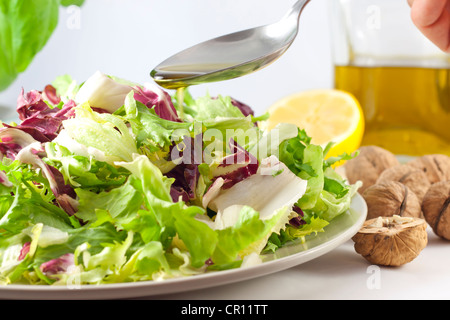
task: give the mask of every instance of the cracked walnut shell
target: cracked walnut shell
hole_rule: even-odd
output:
[[[393,215],[401,216],[423,218],[421,204],[418,198],[410,188],[399,182],[395,181],[390,181],[382,183],[378,183],[366,189],[362,195],[366,202],[368,209],[367,220],[368,220],[382,216],[395,216]]]
[[[382,172],[377,181],[377,183],[382,183],[390,181],[395,181],[399,182],[403,184],[413,191],[418,198],[421,203],[427,191],[431,185],[426,176],[425,172],[420,169],[415,167],[402,164],[389,168]]]
[[[407,165],[417,168],[423,171],[426,175],[430,183],[432,184],[443,181],[450,180],[450,157],[442,154],[435,154],[431,155],[426,155],[415,159],[407,163]]]
[[[419,218],[392,216],[394,217],[380,217],[366,221],[363,226],[356,235],[352,238],[356,252],[363,256],[366,260],[373,264],[387,266],[400,266],[410,262],[415,259],[426,246],[428,242],[427,228],[427,224],[425,220]]]
[[[359,191],[362,194],[366,189],[375,184],[381,173],[388,168],[401,164],[400,163],[394,154],[389,151],[377,146],[364,146],[359,149],[359,155],[355,158],[345,163],[345,174],[350,184],[354,184],[360,180],[363,184]]]
[[[422,203],[422,209],[426,220],[436,235],[445,239],[450,240],[450,180],[433,184],[426,194]]]

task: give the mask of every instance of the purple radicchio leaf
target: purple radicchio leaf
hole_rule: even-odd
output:
[[[173,201],[176,202],[180,200],[180,195],[182,201],[187,202],[196,198],[196,194],[195,192],[199,176],[198,165],[192,164],[179,165],[172,170],[166,174],[167,177],[176,179],[172,185],[170,191]]]
[[[1,184],[7,187],[12,187],[13,185],[9,180],[5,173],[5,172],[0,170],[0,184]]]
[[[56,96],[56,91],[54,91],[47,86],[44,92],[40,92],[35,90],[25,93],[23,89],[17,100],[17,111],[19,115],[19,119],[23,121],[15,127],[26,132],[42,143],[54,140],[62,127],[62,121],[74,116],[74,108],[76,105],[73,100],[69,100],[63,105],[61,109],[57,107],[50,107],[43,99],[50,99],[50,101],[55,102],[60,101],[60,97]]]
[[[259,165],[259,163],[255,156],[250,153],[239,145],[234,139],[230,139],[229,144],[230,150],[230,154],[223,158],[222,162],[216,170],[215,177],[224,179],[222,189],[226,189],[230,188],[239,182],[257,173]]]
[[[72,215],[76,212],[77,205],[77,201],[75,200],[76,194],[72,187],[66,184],[65,183],[63,175],[55,168],[45,163],[42,158],[45,154],[44,148],[41,142],[35,140],[28,134],[20,130],[13,128],[0,128],[0,139],[3,141],[0,144],[0,150],[3,155],[23,163],[32,165],[35,168],[40,168],[44,177],[48,180],[51,190],[55,196],[56,200],[59,205],[67,214]]]
[[[41,113],[45,114],[51,110],[44,100],[43,100],[41,92],[36,90],[32,90],[26,93],[25,93],[23,87],[21,93],[17,100],[17,111],[20,120],[24,120],[32,116],[37,113]]]
[[[239,109],[244,116],[246,117],[250,115],[254,116],[254,112],[252,108],[246,104],[231,97],[230,96],[231,102],[231,104]],[[213,97],[212,99],[217,99],[217,97]]]
[[[171,121],[177,122],[181,122],[181,121],[173,104],[170,95],[166,92],[156,86],[149,84],[147,84],[142,88],[138,86],[133,87],[134,91],[134,99],[140,102],[145,105],[149,108],[154,108],[155,112],[160,118]]]
[[[45,262],[40,265],[40,269],[46,276],[53,275],[60,273],[63,273],[67,272],[70,267],[75,265],[74,264],[74,255],[70,253],[68,253],[63,255],[58,258]]]
[[[9,127],[0,128],[0,158],[6,157],[14,160],[19,152],[24,148],[36,141],[31,135],[21,130],[15,128]]]
[[[47,174],[48,175],[48,179],[52,179],[53,185],[52,192],[53,192],[60,207],[68,214],[72,217],[77,211],[78,203],[76,199],[76,193],[70,185],[66,184],[62,173],[55,168],[49,165],[45,164],[49,171]]]
[[[19,254],[18,260],[20,261],[24,259],[30,250],[31,242],[25,242]]]
[[[180,155],[182,160],[176,167],[166,174],[167,177],[176,179],[175,180],[171,187],[171,195],[174,202],[178,202],[181,196],[181,201],[187,202],[196,199],[196,190],[199,177],[199,171],[198,167],[201,163],[202,155],[197,153],[198,151],[202,151],[201,147],[197,151],[195,141],[202,146],[202,138],[199,134],[196,138],[184,137],[184,149]],[[176,159],[172,159],[174,162]]]
[[[7,128],[14,128],[22,131],[30,135],[37,141],[43,142],[47,142],[52,141],[42,132],[43,131],[38,129],[38,127],[26,126],[16,125],[18,126],[12,126],[4,123],[3,126]]]
[[[303,218],[304,216],[304,215],[303,211],[296,205],[294,205],[292,209],[292,210],[298,214],[298,216],[294,217],[291,220],[290,218],[289,224],[297,228],[307,223],[306,222]]]
[[[242,112],[244,116],[248,116],[250,115],[254,116],[254,112],[251,107],[248,106],[248,105],[241,102],[233,98],[231,98],[231,103],[236,107]]]
[[[43,93],[44,99],[50,102],[51,104],[56,105],[60,103],[61,101],[61,99],[57,92],[56,88],[49,84],[44,89]]]

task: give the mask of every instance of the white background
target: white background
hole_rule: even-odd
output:
[[[267,24],[278,21],[296,1],[294,0],[117,0],[86,0],[79,12],[66,8],[60,10],[58,26],[44,49],[37,55],[29,67],[6,91],[0,92],[0,107],[14,110],[17,97],[23,87],[27,91],[34,89],[41,90],[58,75],[69,74],[79,82],[83,82],[97,70],[140,83],[151,81],[149,73],[155,66],[171,55],[199,42],[231,32]],[[251,75],[223,82],[192,87],[191,91],[196,96],[204,95],[208,91],[212,94],[229,95],[250,105],[260,115],[275,101],[291,93],[314,88],[327,88],[333,86],[333,74],[330,47],[330,33],[327,0],[314,0],[307,5],[300,20],[300,31],[293,45],[281,58],[266,68]]]

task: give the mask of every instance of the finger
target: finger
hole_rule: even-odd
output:
[[[416,26],[420,28],[430,26],[436,23],[440,18],[445,11],[448,4],[448,0],[410,0],[408,1],[412,6],[411,17]]]
[[[431,18],[427,21],[417,18],[418,13],[413,10],[421,9],[426,10],[426,8],[415,7],[421,0],[415,0],[412,10],[412,15],[413,21],[421,32],[431,41],[441,49],[445,52],[450,53],[450,1],[445,3],[437,18],[433,19]],[[436,5],[440,4],[441,0],[433,0]],[[422,14],[428,13],[429,12],[423,11]]]
[[[414,2],[414,0],[407,0],[409,6],[412,7],[412,6]]]

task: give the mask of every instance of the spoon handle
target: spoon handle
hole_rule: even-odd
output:
[[[298,0],[291,8],[286,14],[283,19],[291,20],[295,20],[297,24],[298,23],[300,15],[303,9],[310,0]]]

